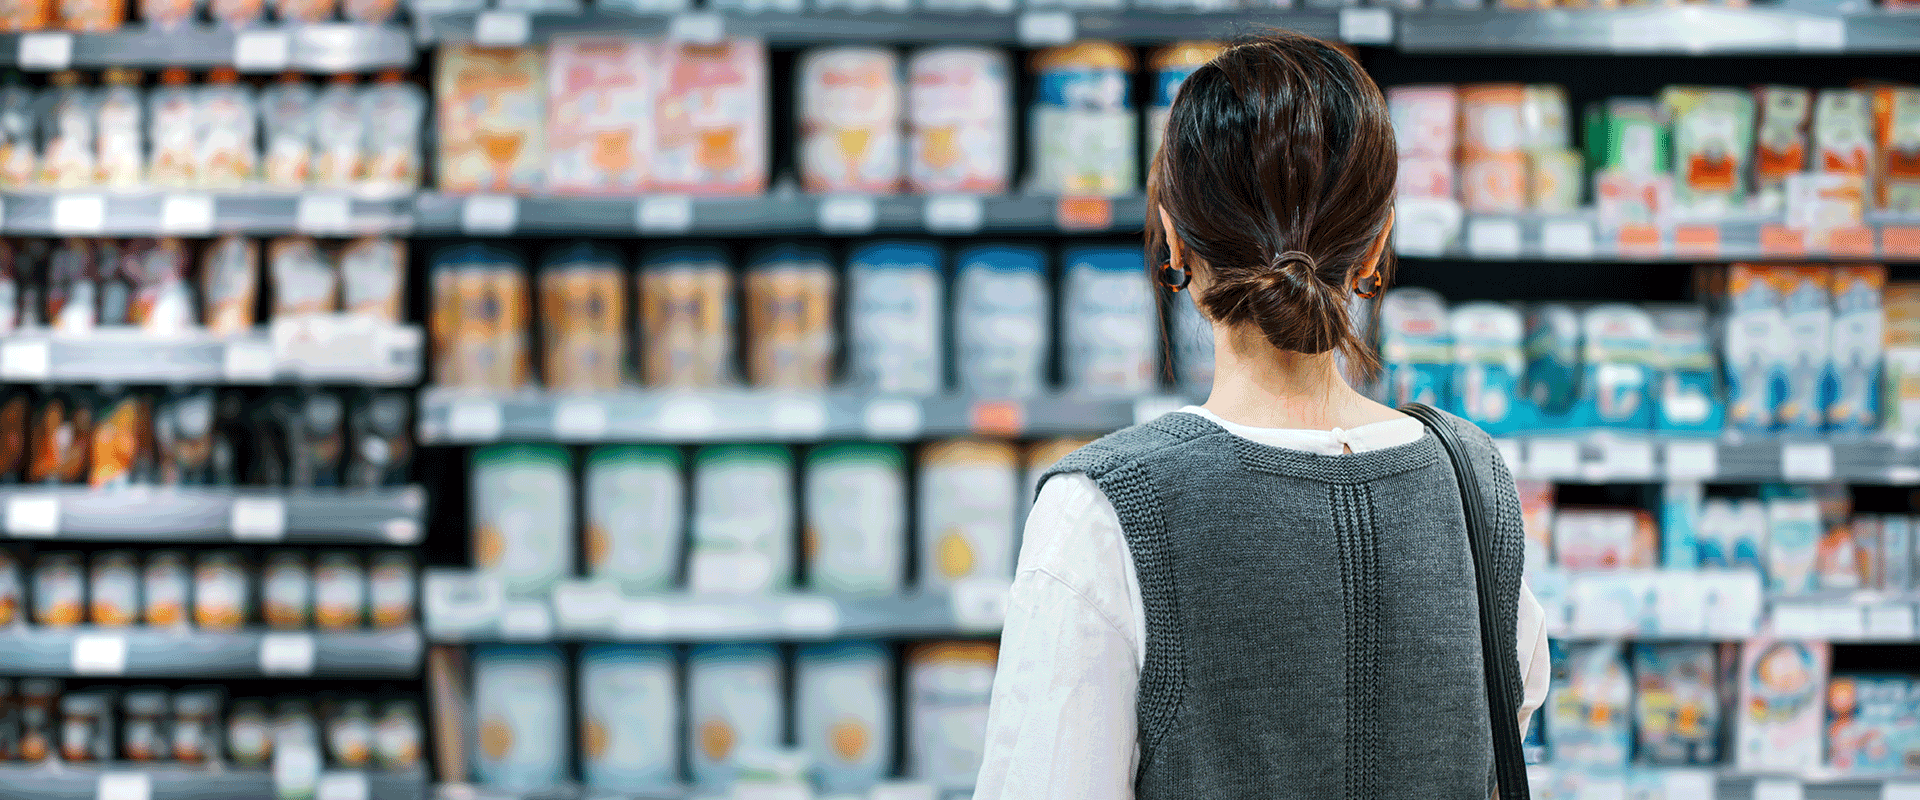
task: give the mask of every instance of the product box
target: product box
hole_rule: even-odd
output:
[[[1704,487],[1698,483],[1680,483],[1671,482],[1661,486],[1661,503],[1659,533],[1661,544],[1660,566],[1670,570],[1697,570],[1703,566],[1703,519]]]
[[[1662,111],[1672,123],[1675,198],[1679,206],[1691,216],[1713,218],[1741,208],[1747,196],[1748,155],[1752,150],[1754,110],[1751,97],[1743,90],[1669,85],[1660,96]]]
[[[977,577],[1010,581],[1014,569],[1013,546],[1018,487],[1018,454],[1009,443],[980,439],[956,439],[927,445],[921,449],[919,483],[917,489],[918,585],[922,587],[948,587],[960,580]]]
[[[1008,244],[985,244],[966,247],[956,254],[953,319],[954,356],[959,390],[980,397],[1026,397],[1047,389],[1047,367],[1052,345],[1052,302],[1045,253],[1037,246]],[[1175,297],[1176,301],[1189,302],[1186,297]]]
[[[1584,642],[1567,644],[1555,668],[1555,691],[1549,696],[1549,730],[1555,764],[1593,768],[1621,768],[1627,766],[1632,746],[1634,718],[1632,714],[1633,686],[1620,642]]]
[[[1400,145],[1399,155],[1403,161],[1425,159],[1452,162],[1456,155],[1456,134],[1459,129],[1459,94],[1454,84],[1420,84],[1394,86],[1387,89],[1386,94],[1396,140]]]
[[[1736,765],[1743,770],[1799,772],[1815,769],[1821,764],[1823,709],[1831,649],[1826,643],[1779,640],[1763,637],[1748,640],[1742,645],[1736,682],[1740,707],[1734,723],[1734,749]]]
[[[800,130],[798,159],[804,188],[811,192],[891,193],[899,188],[902,174],[903,87],[900,61],[891,47],[823,47],[805,53],[800,62],[798,99]]]
[[[734,284],[726,250],[714,244],[677,244],[645,252],[636,275],[641,379],[647,387],[683,389],[714,388],[731,383],[735,376],[731,366],[735,345]]]
[[[804,481],[806,522],[802,546],[810,589],[838,594],[892,594],[904,587],[909,532],[906,456],[896,445],[873,443],[836,443],[813,447],[806,455]]]
[[[1565,88],[1558,84],[1530,84],[1523,87],[1523,100],[1521,108],[1521,147],[1532,152],[1570,147],[1572,122],[1569,102]]]
[[[1879,588],[1888,591],[1907,591],[1915,586],[1913,579],[1915,563],[1913,518],[1902,515],[1886,515],[1880,518],[1881,530],[1880,546],[1881,580]]]
[[[1784,299],[1779,286],[1771,277],[1770,268],[1736,263],[1727,269],[1721,316],[1723,372],[1728,396],[1727,420],[1729,427],[1746,432],[1772,431],[1785,395],[1781,378],[1788,363],[1788,338]]]
[[[1775,283],[1782,299],[1785,340],[1784,372],[1774,379],[1782,385],[1775,418],[1781,430],[1808,433],[1824,429],[1828,380],[1833,352],[1831,341],[1834,315],[1828,280],[1829,269],[1817,266],[1785,266],[1772,268],[1768,275]]]
[[[1528,187],[1528,210],[1539,213],[1568,214],[1577,211],[1582,202],[1585,179],[1585,165],[1579,152],[1566,147],[1535,149],[1527,153]]]
[[[655,42],[629,37],[560,37],[548,45],[547,104],[548,154],[545,173],[546,187],[553,194],[630,195],[646,191],[650,185],[654,143],[656,71],[660,57]]]
[[[1589,107],[1586,116],[1587,163],[1594,169],[1596,203],[1603,229],[1613,230],[1627,224],[1658,225],[1669,219],[1674,201],[1673,179],[1668,171],[1667,131],[1657,108],[1650,100],[1635,98],[1614,98]]]
[[[832,381],[833,357],[837,348],[835,318],[836,276],[824,248],[806,244],[778,243],[758,248],[751,256],[743,281],[747,379],[756,387],[779,390],[822,390]]]
[[[1581,363],[1583,336],[1579,313],[1568,304],[1550,303],[1534,305],[1527,311],[1525,349],[1526,360],[1525,391],[1539,428],[1549,430],[1569,428],[1576,424],[1575,416],[1582,385]]]
[[[672,43],[662,47],[654,126],[653,179],[657,191],[709,195],[758,195],[764,193],[768,180],[769,144],[767,56],[764,44],[758,39],[734,38],[715,44]]]
[[[991,642],[932,642],[912,645],[907,656],[906,703],[906,774],[913,779],[928,782],[943,790],[965,790],[973,787],[981,763],[998,647]]]
[[[679,779],[682,741],[678,727],[681,698],[676,673],[676,659],[670,645],[607,644],[583,647],[578,661],[578,719],[582,778],[589,787],[613,790],[654,790],[674,787]]]
[[[539,274],[540,325],[544,348],[543,377],[546,388],[562,391],[613,391],[624,383],[628,361],[626,344],[630,335],[625,303],[627,279],[619,254],[613,248],[590,241],[576,241],[547,253]]]
[[[1639,762],[1668,766],[1707,765],[1718,763],[1721,711],[1716,683],[1716,662],[1713,645],[1702,643],[1676,643],[1672,644],[1633,644],[1635,744]]]
[[[895,734],[892,656],[886,646],[868,641],[801,646],[796,656],[794,688],[796,740],[813,762],[814,775],[822,792],[864,792],[887,777],[893,767]]]
[[[1108,42],[1085,41],[1035,52],[1032,63],[1037,80],[1028,126],[1034,190],[1042,193],[1084,196],[1119,196],[1138,190],[1137,167],[1139,117],[1130,91],[1135,63],[1130,50]]]
[[[1905,771],[1910,767],[1902,761],[1905,745],[1920,734],[1920,727],[1909,699],[1916,682],[1907,676],[1836,675],[1829,682],[1826,695],[1827,727],[1826,745],[1828,766],[1840,773],[1864,773],[1893,774]]]
[[[1812,107],[1812,92],[1804,87],[1769,85],[1754,90],[1758,112],[1754,170],[1760,210],[1773,211],[1782,208],[1785,202],[1785,182],[1789,176],[1803,172],[1807,167],[1810,148],[1807,129]]]
[[[675,584],[685,547],[686,522],[683,459],[679,449],[667,446],[616,445],[597,447],[587,453],[583,481],[585,571],[590,577],[610,579],[626,593],[668,592]]]
[[[786,447],[775,445],[712,445],[700,448],[693,458],[691,538],[688,583],[694,592],[761,594],[789,589],[793,582],[796,512],[793,456]]]
[[[1886,269],[1878,265],[1836,265],[1830,268],[1831,294],[1834,314],[1830,338],[1831,383],[1825,415],[1829,430],[1851,433],[1866,433],[1878,429],[1881,379],[1880,370],[1885,339],[1885,313],[1882,306],[1882,295],[1886,282]]]
[[[1386,377],[1388,405],[1397,407],[1413,401],[1436,407],[1451,405],[1450,379],[1453,371],[1453,354],[1450,320],[1444,300],[1431,290],[1406,287],[1389,290],[1382,299],[1380,310],[1380,351]]]
[[[1866,92],[1848,89],[1822,89],[1815,97],[1812,128],[1815,158],[1811,168],[1816,172],[1854,176],[1865,178],[1872,174],[1874,144],[1871,105]]]
[[[1908,86],[1876,86],[1872,92],[1876,140],[1876,162],[1873,170],[1876,182],[1875,207],[1886,212],[1909,215],[1920,213],[1920,88]]]
[[[1897,437],[1911,438],[1920,437],[1920,283],[1906,282],[1892,282],[1887,284],[1883,298],[1885,331],[1883,361],[1882,399],[1883,429]]]
[[[533,645],[475,645],[471,651],[473,722],[471,758],[475,782],[484,787],[513,791],[538,791],[561,785],[567,778],[568,752],[566,685],[562,655],[557,647]]]
[[[1603,304],[1586,308],[1581,314],[1582,348],[1582,393],[1576,418],[1586,425],[1603,428],[1644,431],[1651,428],[1654,418],[1653,387],[1656,367],[1655,332],[1652,317],[1639,306],[1624,304]]]
[[[943,255],[939,245],[931,241],[886,240],[857,244],[849,253],[846,274],[847,337],[845,361],[850,383],[855,387],[881,393],[932,394],[944,386],[945,349]]]
[[[1090,394],[1136,396],[1152,390],[1157,384],[1160,327],[1152,287],[1138,247],[1074,245],[1062,249],[1061,260],[1065,272],[1061,298],[1062,357],[1061,372],[1066,388]]]
[[[908,190],[920,193],[959,192],[1003,194],[1009,185],[1013,160],[1012,85],[1006,52],[994,47],[947,47],[917,49],[908,59],[907,134],[906,162]]]
[[[510,596],[544,597],[558,581],[572,573],[574,558],[574,510],[572,462],[567,450],[556,446],[511,444],[484,447],[474,452],[470,476],[473,532],[473,560],[477,570],[499,576]]]
[[[1785,594],[1807,593],[1818,589],[1817,564],[1818,544],[1822,534],[1822,521],[1818,502],[1804,487],[1784,486],[1766,486],[1767,531],[1766,564],[1767,586],[1770,591]]]
[[[1523,529],[1526,536],[1524,572],[1530,576],[1553,566],[1553,527],[1555,511],[1555,484],[1549,481],[1519,480],[1516,484],[1521,505]]]
[[[1523,321],[1519,310],[1512,305],[1489,302],[1477,302],[1454,306],[1449,319],[1453,349],[1452,401],[1450,409],[1495,437],[1526,428],[1531,422],[1521,389],[1523,362]]]
[[[1645,509],[1561,507],[1555,514],[1553,538],[1556,565],[1569,570],[1600,570],[1649,569],[1657,565],[1659,558],[1658,531],[1652,516]]]
[[[749,644],[707,645],[693,646],[687,661],[687,736],[692,782],[705,789],[722,789],[733,782],[742,752],[762,752],[780,747],[786,726],[782,660],[775,645]]]
[[[438,50],[435,85],[438,155],[436,173],[442,191],[522,193],[540,189],[542,168],[546,162],[546,108],[545,51],[541,48],[501,48],[455,45]]]
[[[1654,393],[1656,429],[1664,433],[1717,434],[1725,423],[1725,409],[1720,397],[1715,360],[1712,325],[1705,309],[1695,305],[1656,305],[1647,307],[1655,326],[1658,375]]]

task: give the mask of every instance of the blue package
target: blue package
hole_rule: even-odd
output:
[[[538,791],[554,788],[565,782],[571,741],[564,727],[568,718],[563,660],[558,647],[543,645],[475,645],[470,656],[473,711],[471,740],[479,744],[471,753],[475,782],[481,786],[518,791]]]
[[[1701,532],[1704,497],[1704,487],[1698,483],[1667,483],[1662,488],[1660,531],[1662,548],[1661,565],[1668,569],[1696,570],[1706,565]],[[1717,553],[1715,558],[1724,561],[1724,553]]]
[[[1767,588],[1773,593],[1792,594],[1812,592],[1818,588],[1818,549],[1824,528],[1819,501],[1807,486],[1769,485],[1764,488],[1766,515],[1765,571]]]
[[[1135,246],[1075,245],[1062,248],[1063,282],[1061,304],[1062,356],[1061,373],[1067,389],[1097,395],[1135,396],[1157,389],[1161,334],[1152,285],[1146,271],[1142,252]]]
[[[1386,376],[1386,405],[1397,407],[1413,401],[1443,408],[1452,406],[1450,383],[1453,368],[1453,352],[1449,317],[1444,300],[1437,293],[1421,288],[1404,287],[1392,289],[1383,297],[1380,309],[1380,353]]]
[[[1009,244],[983,244],[964,248],[955,255],[957,268],[953,291],[953,345],[959,389],[970,394],[999,397],[1023,397],[1043,392],[1047,384],[1047,361],[1052,345],[1051,304],[1045,254],[1039,247]]]
[[[1666,766],[1707,765],[1719,762],[1719,734],[1722,715],[1716,680],[1716,658],[1713,644],[1704,643],[1633,644],[1632,663],[1635,683],[1634,704],[1635,743],[1638,762]]]
[[[1633,731],[1631,709],[1633,690],[1621,642],[1582,642],[1567,645],[1563,662],[1565,681],[1556,681],[1556,690],[1550,702],[1552,755],[1555,764],[1618,769],[1627,765],[1630,756]]]
[[[1883,298],[1886,276],[1885,268],[1878,265],[1838,265],[1831,269],[1831,288],[1834,317],[1831,330],[1830,385],[1827,395],[1826,424],[1830,430],[1853,433],[1865,433],[1875,430],[1879,422],[1879,414],[1885,321]]]
[[[1829,766],[1842,774],[1896,774],[1911,768],[1904,760],[1906,750],[1916,734],[1913,707],[1908,703],[1915,681],[1905,676],[1835,675],[1827,686],[1828,738],[1826,745]]]
[[[580,756],[583,782],[598,788],[620,790],[654,790],[674,787],[678,782],[681,756],[678,726],[680,700],[675,653],[670,645],[609,644],[588,646],[582,649],[578,665],[577,717],[581,739]]]
[[[1725,411],[1718,395],[1710,320],[1705,308],[1689,305],[1649,306],[1655,325],[1659,374],[1655,393],[1656,429],[1664,433],[1697,434],[1716,434],[1724,427]]]
[[[1581,314],[1582,349],[1581,396],[1576,417],[1583,426],[1621,430],[1647,431],[1653,426],[1654,333],[1653,318],[1641,307],[1625,304],[1603,304],[1587,308]]]
[[[1527,314],[1524,350],[1526,359],[1525,392],[1531,406],[1537,428],[1550,431],[1575,427],[1575,411],[1580,392],[1580,366],[1582,335],[1579,314],[1568,304],[1550,303],[1530,307]]]
[[[1832,352],[1830,343],[1833,315],[1826,268],[1811,266],[1796,267],[1774,267],[1774,274],[1781,280],[1782,302],[1785,336],[1784,371],[1776,375],[1779,393],[1776,409],[1777,428],[1798,433],[1818,432],[1824,428],[1830,382]]]
[[[1764,432],[1773,430],[1780,393],[1775,376],[1784,365],[1785,319],[1780,292],[1767,267],[1737,264],[1727,269],[1720,321],[1722,334],[1721,353],[1728,400],[1726,414],[1728,427],[1744,432]]]
[[[824,794],[863,792],[885,779],[893,765],[896,724],[894,713],[892,655],[887,647],[875,642],[839,642],[801,646],[796,652],[794,686],[795,740],[812,760],[814,774]]]
[[[943,257],[939,245],[929,240],[880,240],[855,245],[848,257],[846,300],[847,318],[846,371],[854,387],[880,392],[933,394],[944,387],[945,355]]]
[[[1509,434],[1524,428],[1530,422],[1520,385],[1523,365],[1523,322],[1519,311],[1510,305],[1490,302],[1476,302],[1459,305],[1451,311],[1449,327],[1453,343],[1452,400],[1449,409],[1495,436]]]

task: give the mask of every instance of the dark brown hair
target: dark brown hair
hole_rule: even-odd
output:
[[[1154,264],[1169,254],[1158,210],[1164,209],[1186,254],[1184,266],[1204,270],[1207,287],[1194,299],[1209,318],[1230,324],[1253,321],[1276,348],[1311,355],[1340,349],[1364,375],[1377,369],[1377,359],[1347,313],[1355,272],[1389,220],[1397,170],[1396,146],[1388,109],[1379,88],[1353,59],[1329,43],[1292,33],[1276,32],[1237,42],[1184,80],[1172,105],[1163,146],[1149,169],[1146,238]],[[1390,257],[1383,251],[1379,270],[1383,284],[1389,277]]]

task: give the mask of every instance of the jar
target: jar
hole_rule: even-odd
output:
[[[168,697],[164,690],[156,689],[131,690],[122,698],[122,749],[124,757],[129,761],[146,762],[167,759],[171,752],[166,739],[165,718],[169,707]]]

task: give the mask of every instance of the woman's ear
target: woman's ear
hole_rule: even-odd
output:
[[[1376,238],[1371,244],[1355,274],[1355,280],[1366,280],[1378,274],[1380,261],[1391,239],[1391,234],[1396,220],[1393,208],[1389,207],[1386,223]]]

